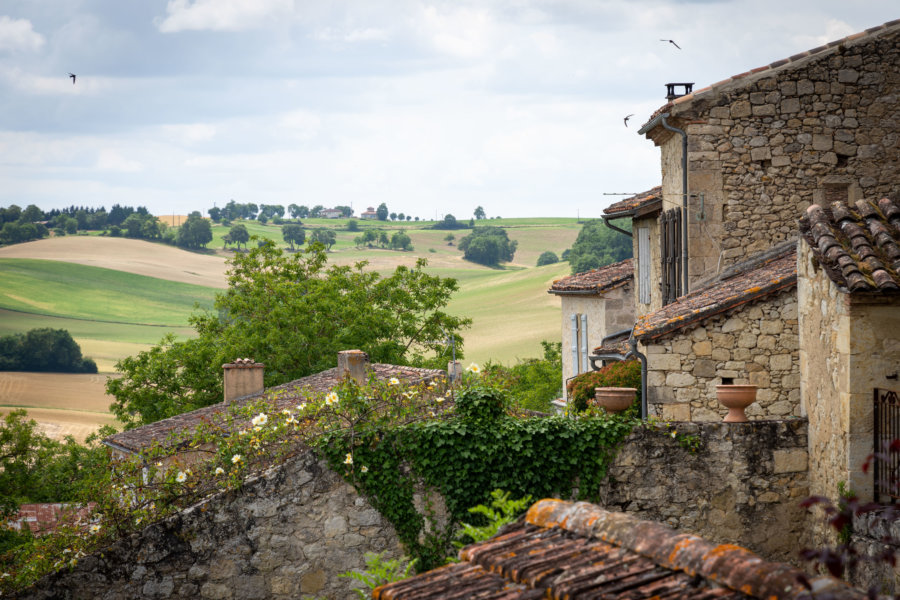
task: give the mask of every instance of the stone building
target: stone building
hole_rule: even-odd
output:
[[[631,219],[635,262],[634,306],[637,322],[632,335],[647,360],[647,399],[656,414],[675,419],[711,419],[718,415],[713,386],[724,381],[757,383],[760,395],[748,412],[752,418],[806,415],[800,400],[800,342],[796,295],[796,269],[785,256],[775,261],[784,285],[774,294],[760,294],[756,288],[767,284],[767,264],[783,247],[796,245],[798,219],[810,205],[888,196],[900,189],[900,123],[893,117],[900,108],[900,19],[750,71],[674,99],[661,107],[639,131],[661,148],[661,187],[609,206],[603,217],[613,228],[618,219]],[[748,280],[746,290],[730,289],[743,278]]]
[[[589,356],[595,346],[601,345],[606,337],[631,328],[634,321],[634,309],[632,300],[633,268],[631,258],[607,266],[555,280],[548,292],[561,297],[562,319],[562,341],[563,389],[568,379],[580,373],[590,370]]]
[[[758,386],[756,402],[746,410],[750,418],[800,416],[799,342],[796,291],[796,256],[793,242],[787,242],[752,260],[736,264],[710,283],[655,312],[646,314],[638,319],[633,332],[647,358],[647,389],[649,413],[669,420],[688,421],[721,420],[728,411],[716,401],[716,386],[721,383],[750,384]]]
[[[897,408],[898,376],[900,372],[900,201],[883,198],[878,201],[836,202],[828,207],[812,205],[801,222],[802,240],[799,245],[798,276],[801,350],[800,354],[801,390],[810,424],[809,435],[811,464],[810,483],[812,493],[832,497],[837,497],[840,481],[868,500],[874,497],[872,472],[864,473],[861,466],[874,449],[875,421],[873,413],[875,389],[895,392],[885,409]],[[889,431],[890,419],[885,419],[878,432],[888,441],[900,436],[900,431]],[[896,496],[897,490],[882,489],[879,500],[885,500],[888,492]]]
[[[692,290],[694,285],[746,257],[796,236],[797,220],[810,204],[889,196],[900,188],[900,120],[896,119],[900,106],[900,19],[732,77],[675,99],[662,106],[639,131],[661,149],[662,214],[682,217],[687,228],[686,255],[672,258],[664,253],[661,262],[676,258],[687,264],[687,289],[677,289],[676,298]],[[659,301],[653,300],[651,309],[659,308]],[[681,276],[671,283],[682,285]]]

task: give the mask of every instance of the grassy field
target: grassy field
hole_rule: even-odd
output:
[[[206,252],[187,252],[166,245],[119,238],[70,236],[0,248],[0,335],[20,333],[36,327],[66,328],[103,372],[112,373],[116,361],[150,347],[169,330],[182,337],[192,334],[186,320],[196,304],[210,307],[215,291],[225,285],[226,260],[234,251],[224,251],[221,239],[229,228],[213,226],[214,240]],[[337,232],[337,242],[328,256],[336,265],[367,261],[370,268],[386,274],[400,264],[412,266],[420,256],[428,259],[428,272],[458,279],[460,288],[447,310],[473,319],[473,327],[465,333],[465,361],[514,363],[517,359],[540,356],[540,340],[558,340],[560,333],[559,299],[546,293],[552,281],[568,273],[568,262],[536,268],[537,257],[547,249],[559,254],[571,246],[581,227],[574,219],[493,219],[480,224],[505,226],[511,239],[519,241],[514,261],[500,269],[465,262],[456,244],[468,230],[449,231],[424,229],[425,222],[413,223],[357,221],[361,228],[376,227],[389,233],[403,228],[411,238],[415,250],[406,252],[355,247],[353,239],[361,233],[346,231],[347,220],[305,219],[304,228],[329,227]],[[111,399],[105,396],[102,376],[13,373],[0,373],[0,411],[25,406],[46,431],[58,437],[69,433],[81,439],[97,426],[115,421],[107,410]],[[271,239],[284,248],[279,226],[245,222],[251,234]],[[444,239],[450,232],[456,237],[452,246]]]

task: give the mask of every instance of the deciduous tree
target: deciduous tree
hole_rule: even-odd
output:
[[[276,385],[335,366],[337,351],[356,347],[368,353],[372,361],[399,364],[423,364],[430,351],[443,352],[442,344],[431,341],[445,339],[448,333],[460,340],[459,331],[470,324],[470,320],[449,315],[443,311],[457,287],[456,281],[426,274],[423,258],[412,268],[400,266],[388,278],[365,268],[365,262],[352,266],[327,266],[327,255],[318,244],[301,253],[287,254],[269,241],[245,254],[237,254],[230,260],[229,287],[215,299],[216,312],[195,314],[190,320],[198,336],[180,343],[169,336],[147,351],[119,362],[116,367],[124,376],[108,380],[107,391],[116,398],[111,410],[131,427],[221,401],[221,365],[238,357],[251,357],[266,365],[265,384]]]

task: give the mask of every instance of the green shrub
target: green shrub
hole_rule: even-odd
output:
[[[639,360],[630,360],[622,362],[615,362],[599,370],[583,373],[569,380],[567,387],[570,400],[576,411],[584,411],[593,400],[595,387],[632,387],[638,389],[637,402],[640,403],[641,397],[641,369]]]
[[[544,251],[539,257],[537,261],[537,267],[558,263],[559,262],[559,258],[554,252],[550,251]]]

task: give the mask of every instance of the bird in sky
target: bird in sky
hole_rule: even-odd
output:
[[[72,80],[73,85],[75,84],[76,80],[76,74],[70,73],[68,73],[69,76]]]
[[[681,48],[674,40],[670,39],[660,39],[660,41],[668,42],[670,43],[680,50]]]
[[[628,126],[628,122],[629,120],[633,115],[633,113],[626,116],[625,116],[623,120],[626,127]]]

